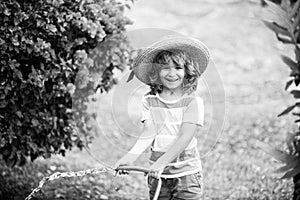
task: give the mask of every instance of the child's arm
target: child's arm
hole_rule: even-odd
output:
[[[132,148],[131,148],[127,154],[126,154],[116,163],[114,168],[116,168],[123,165],[132,165],[133,162],[149,147],[154,139],[156,134],[154,124],[149,120],[145,120],[144,123],[144,127],[142,132],[138,139]]]
[[[153,177],[159,178],[160,175],[164,167],[176,158],[188,145],[196,133],[197,125],[192,123],[183,123],[180,129],[179,136],[177,140],[175,142],[166,153],[161,156],[150,168],[150,172],[151,171],[149,175]]]

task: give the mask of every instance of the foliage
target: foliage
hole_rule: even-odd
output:
[[[128,56],[130,49],[125,33],[125,26],[132,22],[124,16],[124,9],[129,5],[119,3],[115,1],[93,0],[9,0],[0,2],[0,27],[1,31],[0,40],[0,156],[9,166],[26,164],[26,158],[30,157],[32,161],[41,156],[48,159],[53,153],[65,155],[65,151],[70,149],[75,145],[81,148],[85,145],[82,137],[79,137],[78,131],[85,136],[86,142],[90,142],[92,134],[89,123],[96,115],[89,115],[85,104],[89,101],[89,97],[97,88],[102,92],[110,89],[117,82],[113,77],[113,69],[123,70],[129,62]]]
[[[278,5],[269,1],[266,1],[267,7],[267,11],[265,17],[264,24],[276,34],[277,39],[285,44],[289,44],[294,46],[295,58],[291,58],[285,55],[282,55],[282,61],[289,67],[291,71],[290,75],[291,79],[286,82],[285,90],[288,90],[292,84],[299,86],[300,82],[300,50],[299,46],[300,40],[300,1],[294,1],[284,0]],[[263,148],[266,152],[270,153],[273,157],[282,162],[286,165],[277,170],[277,172],[283,172],[286,174],[281,178],[289,178],[294,177],[300,173],[300,126],[298,126],[298,131],[290,135],[288,139],[287,138],[288,152],[286,153],[281,151],[270,147],[258,141],[258,145]],[[300,100],[299,102],[300,94],[300,89],[292,89],[290,92],[293,96],[296,101],[294,105],[288,106],[285,110],[281,112],[278,116],[282,116],[294,111],[292,114],[297,117],[295,121],[298,125],[300,121]]]

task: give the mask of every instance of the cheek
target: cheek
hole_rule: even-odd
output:
[[[161,70],[159,73],[159,77],[163,77],[167,75],[167,74],[166,70]]]
[[[164,74],[160,72],[158,74],[158,80],[157,80],[159,84],[161,84],[164,76]]]
[[[186,77],[185,76],[185,73],[186,72],[182,71],[179,73],[182,78]]]

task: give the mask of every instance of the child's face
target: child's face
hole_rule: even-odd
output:
[[[177,89],[181,87],[183,82],[185,73],[184,66],[180,66],[176,65],[173,61],[171,61],[167,64],[162,65],[159,73],[159,77],[164,87],[168,88],[169,89]]]

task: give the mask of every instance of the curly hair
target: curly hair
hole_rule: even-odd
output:
[[[152,66],[153,70],[151,71],[149,75],[150,81],[150,94],[162,93],[163,86],[159,78],[159,73],[161,65],[169,64],[172,60],[176,65],[180,66],[184,66],[185,76],[184,75],[183,85],[183,89],[184,93],[188,93],[189,94],[194,91],[195,91],[197,87],[198,79],[201,75],[199,71],[195,69],[197,68],[196,64],[193,61],[184,51],[176,49],[172,49],[168,50],[163,50],[161,51],[154,57]]]

